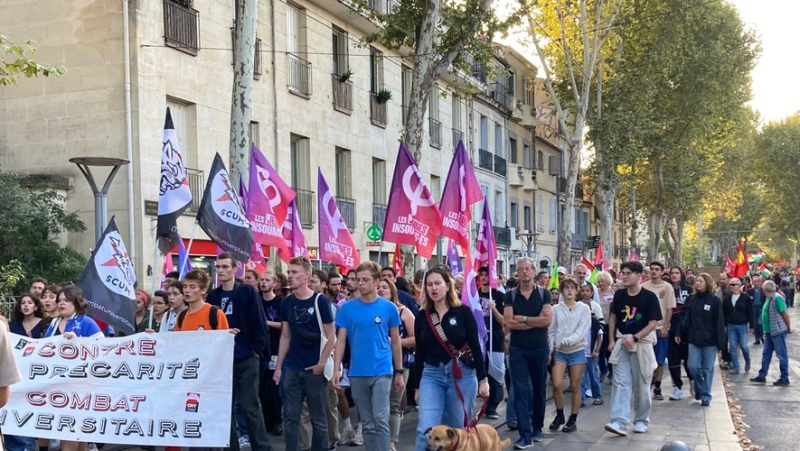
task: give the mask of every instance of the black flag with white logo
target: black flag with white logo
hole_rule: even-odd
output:
[[[118,331],[129,335],[135,333],[135,291],[136,277],[127,251],[116,226],[114,217],[112,217],[98,244],[92,253],[87,265],[76,285],[83,290],[89,316],[107,323],[112,326]]]
[[[234,254],[239,261],[245,262],[249,259],[253,243],[253,235],[239,196],[232,184],[225,166],[219,154],[217,152],[212,165],[197,216],[198,224],[215,243],[223,250]]]
[[[164,255],[170,252],[178,243],[177,219],[192,202],[192,192],[190,188],[184,163],[174,127],[170,110],[167,107],[163,139],[158,208],[157,234],[159,241],[159,248]]]

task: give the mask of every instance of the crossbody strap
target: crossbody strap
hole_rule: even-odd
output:
[[[446,336],[443,329],[437,312],[432,313],[425,311],[426,315],[425,315],[431,328],[436,331],[436,337],[440,344],[453,360],[458,360],[458,358],[460,351],[455,348],[449,341]]]

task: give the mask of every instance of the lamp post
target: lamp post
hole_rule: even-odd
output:
[[[107,194],[114,177],[122,166],[129,163],[129,160],[117,158],[105,157],[78,157],[68,160],[72,163],[76,164],[88,182],[94,194],[95,238],[95,243],[99,242],[107,222]],[[112,168],[101,188],[99,190],[90,167],[110,167]]]

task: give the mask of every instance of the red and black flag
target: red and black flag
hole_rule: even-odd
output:
[[[214,158],[197,216],[198,224],[215,243],[222,249],[235,255],[240,262],[248,262],[253,244],[253,235],[240,198],[235,189],[220,155],[217,153]]]
[[[192,202],[192,192],[190,188],[183,160],[169,108],[167,108],[164,130],[159,191],[157,233],[160,249],[163,255],[169,253],[178,243],[177,219]]]
[[[135,333],[135,293],[136,277],[126,248],[116,226],[114,217],[112,217],[99,242],[93,252],[80,278],[76,283],[83,291],[89,315],[112,326],[118,331],[128,335]]]

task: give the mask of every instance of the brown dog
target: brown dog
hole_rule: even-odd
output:
[[[510,438],[501,441],[497,432],[490,424],[478,424],[475,429],[471,429],[468,435],[465,429],[457,429],[442,425],[436,426],[428,429],[425,433],[429,434],[429,438],[426,450],[431,451],[503,451],[511,442]]]

